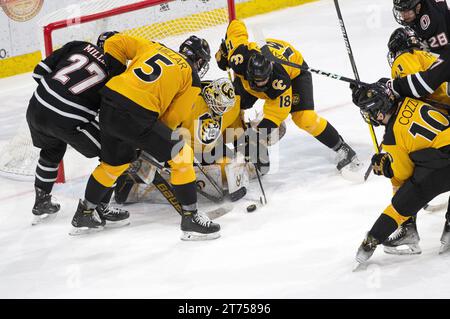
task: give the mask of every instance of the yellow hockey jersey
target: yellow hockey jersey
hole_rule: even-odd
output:
[[[406,52],[398,56],[393,63],[391,70],[391,74],[392,78],[405,77],[408,75],[417,73],[423,71],[427,70],[438,58],[437,56],[427,51],[419,50],[414,49],[412,52]],[[435,92],[427,97],[428,99],[436,102],[445,104],[450,105],[450,95],[448,82],[441,85]]]
[[[189,130],[190,145],[194,150],[195,153],[207,152],[212,150],[220,138],[227,128],[242,129],[236,132],[238,136],[244,132],[243,125],[240,115],[240,96],[236,95],[236,101],[233,107],[229,109],[221,117],[215,117],[210,114],[209,109],[202,95],[199,95],[195,101],[194,108],[189,117],[182,123],[182,127]]]
[[[244,23],[238,20],[233,20],[228,27],[226,35],[226,44],[228,51],[228,63],[236,75],[242,82],[243,87],[245,91],[257,98],[265,100],[263,111],[266,119],[270,120],[279,126],[287,117],[290,112],[294,99],[298,101],[301,97],[297,96],[293,96],[291,80],[297,77],[301,71],[298,69],[276,63],[274,63],[274,71],[270,80],[270,88],[265,92],[258,92],[251,89],[246,77],[246,68],[249,59],[254,52],[261,52],[257,44],[253,42],[249,42],[247,29]],[[271,39],[266,39],[266,42],[273,55],[278,58],[296,63],[301,65],[303,62],[303,58],[300,52],[287,42],[281,40]]]
[[[421,101],[414,99],[406,98],[402,103],[396,113],[387,124],[382,146],[385,151],[391,155],[393,160],[391,165],[394,175],[391,180],[394,187],[400,187],[405,181],[411,177],[414,171],[414,164],[409,155],[410,153],[427,148],[434,148],[438,149],[450,144],[450,124],[449,117],[435,108]]]
[[[196,72],[185,57],[159,43],[122,34],[116,34],[105,42],[104,51],[123,64],[128,66],[126,71],[107,82],[106,89],[117,93],[124,98],[127,107],[136,107],[146,109],[157,114],[159,119],[171,129],[175,129],[190,115],[195,100],[201,90],[200,80]]]

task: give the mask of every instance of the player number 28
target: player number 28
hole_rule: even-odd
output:
[[[430,47],[435,48],[447,45],[449,43],[446,34],[443,32],[436,36],[432,37],[429,39]]]

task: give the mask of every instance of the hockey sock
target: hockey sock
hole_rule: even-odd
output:
[[[341,138],[339,134],[335,128],[328,122],[323,132],[316,136],[315,137],[316,139],[329,148],[333,149],[337,149],[340,145],[342,142]]]
[[[179,185],[173,185],[174,192],[177,199],[182,206],[187,206],[192,205],[197,203],[197,199],[196,184],[195,182],[191,182],[191,183]]]
[[[389,216],[385,214],[381,214],[380,216],[375,223],[369,233],[371,235],[381,243],[385,241],[398,227],[397,223],[394,219]]]
[[[109,189],[101,200],[101,203],[108,204],[110,201],[115,188],[115,185],[112,185],[114,186]]]
[[[110,199],[112,192],[110,195],[109,193],[111,189],[110,187],[107,187],[98,182],[93,175],[91,175],[88,181],[88,183],[86,187],[85,195],[85,199],[96,206],[102,202],[103,202],[104,197],[105,199],[108,194]]]
[[[38,163],[36,167],[35,178],[35,186],[43,190],[47,193],[51,193],[54,184],[57,178],[58,172],[58,165],[60,164],[51,163],[45,160],[40,157]]]

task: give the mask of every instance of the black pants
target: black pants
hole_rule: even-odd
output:
[[[416,164],[413,176],[397,191],[392,200],[392,204],[399,213],[404,216],[413,216],[430,201],[438,195],[445,192],[450,191],[450,147],[445,147],[442,149],[424,149],[410,154],[411,158]]]
[[[52,163],[58,163],[62,160],[68,144],[85,156],[89,158],[98,157],[100,154],[100,135],[98,123],[93,119],[90,123],[85,123],[78,121],[61,121],[61,117],[56,113],[41,105],[33,96],[29,104],[26,115],[27,120],[34,146],[41,149],[41,155],[48,161]]]
[[[140,116],[133,112],[128,111],[126,107],[115,105],[109,98],[103,97],[100,113],[100,121],[102,148],[101,153],[102,161],[110,165],[117,166],[130,163],[137,158],[137,149],[144,150],[161,162],[166,162],[176,155],[184,144],[182,140],[173,135],[173,131],[161,122],[157,120],[158,114],[150,111],[146,112],[144,108]]]

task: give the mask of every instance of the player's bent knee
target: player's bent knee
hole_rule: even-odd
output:
[[[327,121],[323,118],[318,115],[314,110],[306,110],[304,111],[299,111],[292,113],[292,118],[295,124],[300,128],[306,131],[314,137],[320,135],[325,129],[327,125]]]
[[[393,206],[394,205],[390,205],[385,209],[386,210],[382,213],[392,218],[399,226],[401,225],[409,219],[412,217],[410,216],[406,216],[399,213]]]
[[[123,165],[117,166],[115,166],[109,165],[103,162],[101,162],[101,164],[97,166],[92,175],[100,184],[106,187],[112,187],[120,175],[128,168],[130,164],[128,163]]]
[[[171,175],[170,180],[171,184],[176,185],[181,185],[185,184],[190,183],[196,180],[196,177],[193,165],[194,154],[192,148],[187,144],[185,144],[178,154],[174,158],[168,162],[171,168]]]

